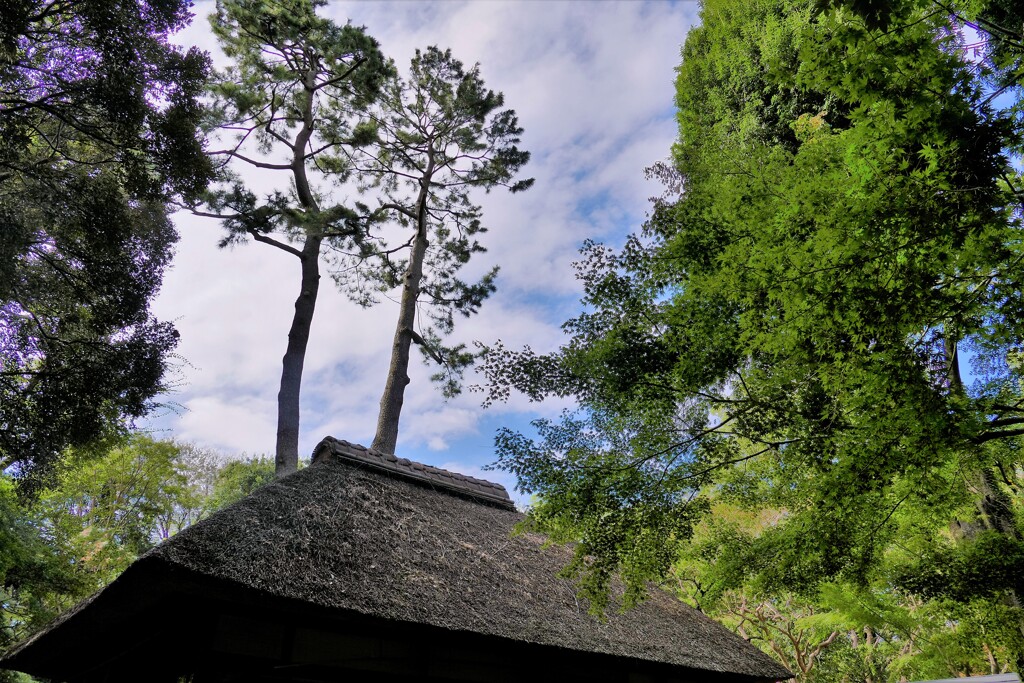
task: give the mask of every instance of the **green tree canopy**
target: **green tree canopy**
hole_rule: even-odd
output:
[[[152,319],[147,306],[159,287],[176,236],[163,203],[172,196],[194,197],[205,185],[210,172],[196,131],[200,112],[198,100],[207,69],[206,55],[169,46],[166,36],[189,20],[188,3],[178,0],[121,3],[92,0],[77,3],[19,0],[0,8],[0,240],[0,469],[14,466],[20,478],[41,478],[66,445],[80,445],[147,412],[160,389],[168,355],[177,342],[173,326]]]
[[[43,489],[33,497],[19,496],[11,477],[0,475],[0,649],[19,641],[118,576],[137,557],[157,543],[198,520],[214,508],[215,488],[223,462],[214,454],[191,445],[158,440],[138,433],[98,442],[66,453]]]
[[[34,510],[26,509],[19,497],[15,484],[9,477],[0,476],[0,649],[4,650],[54,617],[60,609],[70,607],[72,603],[67,596],[80,596],[88,593],[89,587],[83,577],[74,575],[69,569],[60,550],[43,535],[44,519]],[[0,672],[0,681],[19,680],[12,676],[4,677],[5,672]]]
[[[633,585],[664,576],[707,509],[707,491],[720,489],[746,504],[784,510],[777,523],[753,539],[748,568],[768,586],[812,593],[823,579],[865,584],[895,542],[918,554],[926,548],[963,550],[985,531],[1016,548],[1022,536],[1016,504],[1024,417],[1018,355],[1023,343],[1020,177],[1007,158],[1021,141],[1019,52],[997,64],[968,62],[958,48],[961,17],[982,21],[998,3],[948,7],[944,3],[911,1],[887,4],[885,28],[844,6],[829,8],[796,0],[708,0],[684,48],[676,86],[680,134],[671,165],[655,169],[669,187],[643,231],[618,251],[588,244],[581,269],[588,311],[565,325],[572,340],[551,357],[493,348],[488,362],[494,399],[515,388],[537,398],[550,394],[575,395],[583,408],[560,422],[539,421],[539,440],[505,430],[498,435],[499,462],[541,498],[531,521],[565,539],[579,539],[576,565],[600,607],[611,571],[621,568]],[[977,590],[998,593],[1019,613],[1017,590],[994,568]],[[994,88],[1005,87],[1012,105],[996,107]],[[937,533],[956,524],[968,534]]]
[[[275,473],[275,467],[273,458],[259,456],[227,462],[217,470],[209,500],[210,509],[219,509],[240,500],[260,487],[273,481]],[[299,469],[304,464],[300,460]]]
[[[216,456],[193,447],[136,433],[112,443],[97,445],[98,456],[85,450],[73,453],[54,485],[41,494],[38,509],[47,521],[49,542],[75,559],[75,570],[89,577],[89,585],[95,590],[110,582],[138,556],[158,543],[197,521],[211,510],[214,490],[221,464]]]

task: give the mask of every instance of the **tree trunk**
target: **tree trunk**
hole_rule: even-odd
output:
[[[944,339],[944,344],[947,380],[952,393],[957,394],[962,394],[964,390],[959,364],[958,341],[951,332],[947,330]]]
[[[307,233],[300,256],[301,270],[301,286],[288,336],[288,345],[282,362],[283,366],[278,398],[278,420],[275,455],[275,476],[279,478],[297,470],[300,414],[300,393],[303,365],[319,288],[319,254],[323,238],[317,233]],[[315,72],[311,71],[304,77],[305,98],[303,105],[303,123],[292,144],[292,173],[298,200],[308,217],[319,213],[319,208],[308,181],[305,165],[305,153],[314,128],[313,99],[316,86]]]
[[[428,243],[426,210],[431,176],[433,171],[433,159],[431,155],[421,186],[416,208],[417,231],[404,279],[399,316],[392,347],[391,359],[385,387],[381,400],[376,433],[371,447],[385,453],[394,454],[396,448],[400,416],[404,400],[404,391],[410,380],[408,372],[415,320],[416,306],[420,292],[424,260]]]
[[[301,290],[294,304],[295,310],[288,336],[288,345],[284,356],[280,387],[278,395],[278,417],[275,465],[275,476],[280,477],[297,471],[300,412],[300,391],[304,360],[317,298],[320,277],[319,266],[320,237],[311,235],[306,238],[302,251],[301,264]]]
[[[391,359],[386,384],[381,400],[376,433],[372,447],[382,452],[393,454],[396,448],[400,416],[404,400],[404,391],[410,380],[408,374],[416,308],[422,278],[424,257],[427,245],[426,226],[424,222],[418,231],[405,275],[398,322],[393,341]]]

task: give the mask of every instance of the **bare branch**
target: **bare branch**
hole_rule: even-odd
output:
[[[1006,430],[998,430],[990,432],[985,432],[972,439],[972,442],[976,444],[981,444],[993,440],[1007,438],[1011,438],[1024,435],[1024,428],[1018,428],[1020,429]]]
[[[395,210],[415,220],[419,219],[416,213],[396,203],[385,203],[380,206],[381,209]]]

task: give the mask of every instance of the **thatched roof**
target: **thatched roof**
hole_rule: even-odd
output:
[[[516,509],[505,488],[499,484],[423,464],[331,437],[326,437],[315,447],[313,455],[313,463],[336,458],[356,465],[389,473],[424,484],[431,488],[440,489],[452,494],[510,510]]]
[[[171,605],[168,585],[216,586],[216,596],[227,596],[237,588],[249,596],[271,596],[334,613],[461,633],[718,673],[737,680],[779,680],[792,674],[728,630],[664,592],[656,591],[636,608],[601,621],[588,614],[571,583],[556,576],[569,559],[569,549],[546,546],[539,535],[511,533],[523,515],[513,510],[503,487],[327,439],[318,447],[314,465],[265,487],[176,535],[137,561],[111,586],[0,660],[0,666],[61,678],[52,661],[53,650],[94,654],[96,642],[113,640],[101,630]]]

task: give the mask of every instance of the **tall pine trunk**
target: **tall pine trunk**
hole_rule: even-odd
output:
[[[433,170],[433,160],[432,155],[422,181],[416,208],[417,231],[404,278],[399,316],[393,341],[391,357],[385,388],[381,400],[376,432],[372,447],[384,453],[395,454],[400,417],[404,401],[404,392],[410,381],[408,374],[411,346],[414,336],[416,306],[420,292],[425,254],[428,245],[427,204],[431,177]]]
[[[322,238],[308,235],[302,250],[301,265],[301,289],[294,305],[295,310],[288,335],[288,343],[283,359],[283,366],[278,397],[278,419],[276,440],[275,473],[279,478],[297,470],[300,415],[300,392],[304,360],[317,298],[320,278],[319,267],[319,254]]]
[[[278,396],[278,419],[275,455],[275,476],[281,477],[296,471],[298,464],[298,448],[300,417],[300,388],[305,355],[319,288],[319,255],[323,239],[318,233],[307,233],[299,258],[301,265],[301,286],[288,336],[288,343],[284,357],[281,380]],[[319,212],[319,207],[310,187],[306,171],[305,159],[306,149],[313,132],[313,100],[316,84],[315,73],[311,71],[305,76],[306,95],[303,110],[303,124],[293,140],[291,168],[298,200],[307,217],[315,217]]]
[[[248,239],[271,246],[298,259],[301,276],[280,377],[274,471],[279,478],[297,470],[300,429],[300,397],[302,374],[320,283],[319,254],[325,243],[335,248],[361,250],[362,234],[339,190],[357,169],[338,161],[350,157],[357,146],[375,147],[372,140],[358,134],[359,126],[396,76],[395,68],[381,52],[378,43],[361,28],[339,24],[317,13],[322,2],[305,0],[277,3],[218,0],[210,23],[231,63],[208,84],[211,122],[216,123],[226,147],[207,152],[224,172],[203,202],[214,211],[197,213],[223,219],[228,232],[224,245]],[[235,163],[275,173],[274,190],[265,195],[232,168]],[[274,5],[284,11],[268,13],[266,5]],[[322,189],[311,183],[323,180]]]

